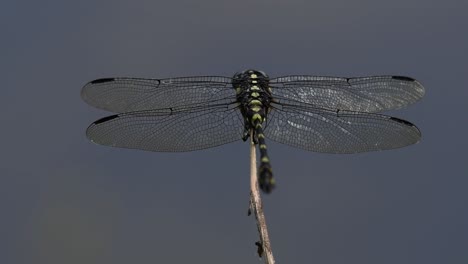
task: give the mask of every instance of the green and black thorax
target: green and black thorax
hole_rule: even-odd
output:
[[[245,70],[233,76],[233,87],[236,91],[236,97],[241,112],[245,120],[246,131],[250,131],[253,127],[254,131],[256,124],[261,124],[266,120],[271,101],[272,101],[271,89],[269,86],[269,78],[264,72],[253,70]]]

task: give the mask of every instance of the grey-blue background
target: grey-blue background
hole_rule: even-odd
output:
[[[86,82],[99,77],[127,76],[156,78],[195,75],[230,75],[245,68],[259,68],[272,76],[299,74],[353,76],[396,74],[414,77],[425,85],[427,93],[421,102],[390,114],[415,122],[423,132],[422,143],[398,150],[355,155],[329,155],[306,152],[270,142],[270,153],[279,186],[272,195],[263,197],[274,253],[278,263],[468,263],[467,131],[468,5],[466,1],[395,0],[391,1],[277,1],[256,0],[222,1],[6,1],[0,6],[1,41],[0,152],[0,263],[234,263],[259,263],[254,246],[257,236],[254,218],[246,216],[249,190],[248,145],[241,142],[199,152],[166,154],[101,147],[87,141],[84,132],[89,123],[108,114],[87,105],[80,99],[80,89]]]

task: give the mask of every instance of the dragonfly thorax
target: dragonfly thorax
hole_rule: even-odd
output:
[[[269,77],[264,72],[255,70],[246,70],[234,75],[232,83],[233,87],[236,91],[236,98],[243,116],[245,120],[246,130],[255,127],[256,123],[262,123],[265,121],[268,109],[272,100],[269,84]]]

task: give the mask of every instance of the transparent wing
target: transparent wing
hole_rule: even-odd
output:
[[[344,111],[337,112],[309,107],[302,107],[283,105],[281,109],[273,108],[267,118],[267,123],[265,126],[265,135],[272,140],[281,143],[295,147],[311,151],[327,153],[354,153],[399,148],[416,143],[420,140],[421,134],[417,127],[409,122],[401,119],[378,114]]]
[[[176,109],[152,110],[127,113],[109,116],[101,119],[91,124],[87,130],[87,136],[92,142],[103,145],[117,147],[163,152],[180,152],[197,150],[214,147],[235,141],[241,139],[243,135],[244,125],[242,117],[239,110],[234,108],[229,109],[225,104],[221,106],[213,106],[183,109]]]
[[[231,78],[212,76],[205,77],[187,77],[163,79],[118,78],[107,78],[95,80],[88,83],[82,88],[81,95],[84,101],[95,107],[113,112],[120,113],[183,106],[212,103],[228,98],[232,98],[236,95],[231,83]]]
[[[287,76],[273,79],[270,81],[273,96],[279,103],[283,99],[309,104],[319,108],[326,108],[332,110],[343,110],[374,113],[394,109],[398,109],[415,102],[424,96],[425,90],[423,86],[417,81],[409,77],[395,76],[381,76],[350,78],[327,77],[315,76]]]

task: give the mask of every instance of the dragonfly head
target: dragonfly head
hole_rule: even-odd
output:
[[[233,76],[233,79],[240,80],[245,80],[258,78],[259,79],[267,79],[269,78],[267,74],[265,72],[252,69],[248,69],[237,73]]]

